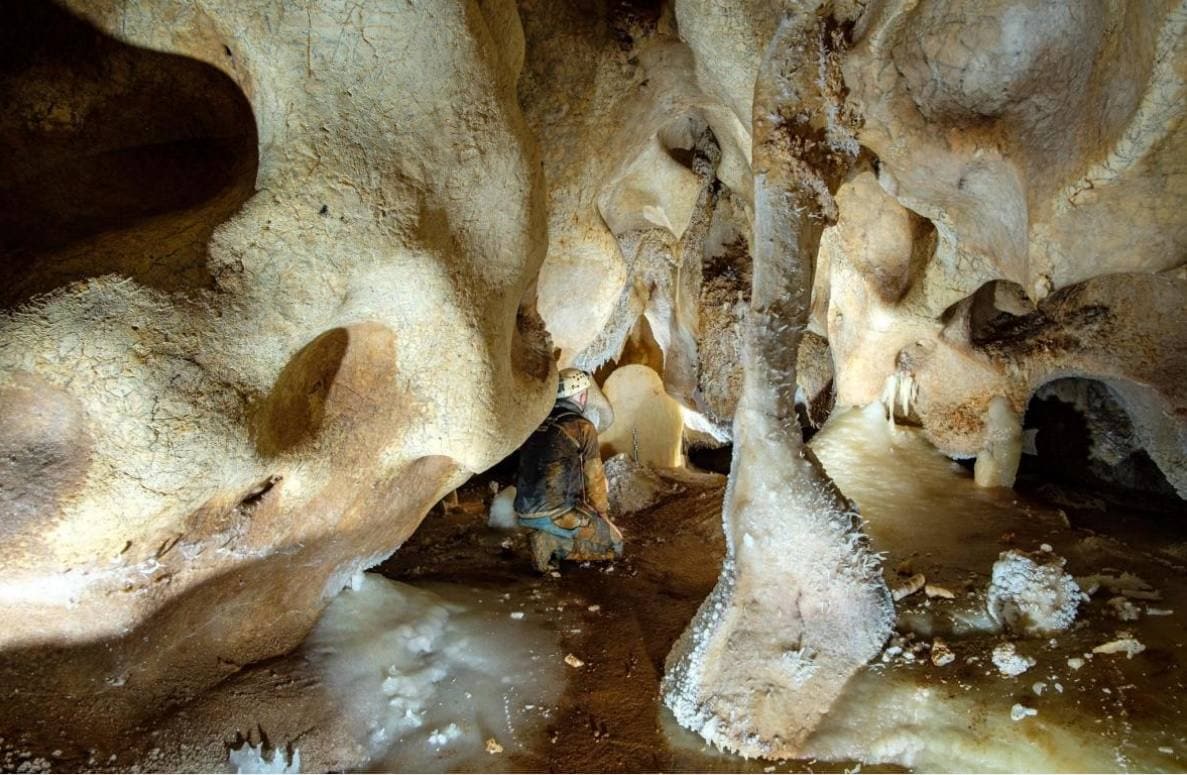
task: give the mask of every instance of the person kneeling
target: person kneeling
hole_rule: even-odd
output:
[[[561,371],[555,407],[547,418],[520,449],[516,496],[514,504],[518,524],[533,531],[530,540],[534,567],[544,573],[551,567],[553,558],[577,561],[610,560],[623,554],[623,536],[608,516],[608,489],[600,457],[596,427],[584,414],[592,379],[588,373],[575,369]]]

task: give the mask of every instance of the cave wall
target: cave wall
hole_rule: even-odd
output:
[[[0,321],[0,440],[3,460],[0,596],[4,685],[28,696],[24,718],[36,718],[38,698],[60,692],[81,698],[72,733],[89,724],[119,726],[165,702],[183,698],[248,663],[290,649],[305,635],[323,605],[357,572],[396,550],[439,495],[511,452],[549,409],[555,374],[530,290],[545,248],[545,206],[537,153],[515,96],[524,45],[514,6],[501,1],[410,5],[324,3],[302,10],[283,2],[177,4],[79,1],[68,5],[74,31],[99,51],[91,60],[64,65],[47,59],[6,57],[3,88],[14,100],[2,131],[41,154],[10,162],[1,186],[9,197],[41,192],[40,212],[73,219],[68,196],[80,198],[153,186],[127,158],[140,142],[159,145],[171,136],[206,138],[230,125],[233,142],[252,141],[224,192],[137,213],[108,203],[121,217],[108,222],[102,205],[60,245],[25,241],[18,259],[5,262],[13,295]],[[84,171],[77,182],[62,157],[85,148],[100,154],[107,139],[134,149]],[[38,34],[36,4],[21,4],[12,34]],[[125,179],[87,193],[92,177]],[[169,185],[203,182],[184,168]]]
[[[1185,482],[1182,311],[1184,246],[1182,120],[1184,11],[1182,2],[1108,3],[1091,12],[1075,3],[963,4],[884,1],[865,4],[831,3],[829,13],[845,22],[849,45],[841,64],[847,93],[839,109],[857,115],[859,156],[837,193],[838,222],[826,228],[816,261],[810,332],[825,338],[836,379],[801,384],[804,405],[861,405],[895,395],[899,419],[922,424],[932,442],[952,457],[978,457],[1014,430],[1033,391],[1061,376],[1107,379],[1117,386],[1153,459],[1182,495]],[[643,316],[663,351],[665,388],[685,409],[690,444],[727,442],[741,384],[740,339],[749,293],[754,170],[750,161],[752,95],[760,58],[784,10],[775,2],[718,3],[683,1],[669,4],[533,4],[522,9],[528,37],[527,76],[521,89],[529,121],[545,152],[551,211],[550,247],[541,275],[541,307],[566,361],[592,369],[631,355],[625,344]],[[703,125],[706,139],[674,142],[674,118]],[[580,313],[569,308],[573,286],[591,301]],[[1009,411],[990,420],[990,406],[999,397]],[[1009,484],[1013,474],[1005,469],[986,483]],[[1140,294],[1156,302],[1133,306]]]
[[[1185,9],[1181,3],[1106,3],[1093,11],[1073,3],[882,3],[871,6],[854,28],[855,43],[843,66],[851,98],[865,119],[857,137],[875,158],[840,193],[840,222],[825,239],[829,277],[818,278],[817,295],[838,370],[838,403],[860,405],[875,399],[889,378],[910,406],[901,412],[921,422],[930,439],[949,455],[976,456],[988,447],[987,417],[992,400],[1002,396],[1017,423],[1033,391],[1063,375],[1105,379],[1117,385],[1151,455],[1184,496],[1183,449],[1187,431],[1183,388],[1185,220],[1181,206],[1186,184],[1181,102],[1183,93]]]

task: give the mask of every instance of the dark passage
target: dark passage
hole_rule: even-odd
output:
[[[0,303],[8,306],[78,279],[116,273],[166,291],[196,289],[212,283],[206,268],[206,245],[214,228],[233,214],[253,192],[257,166],[257,132],[251,108],[238,85],[220,70],[193,59],[136,48],[112,39],[47,0],[19,0],[5,5],[6,19],[0,32],[0,145],[7,150],[0,157]]]

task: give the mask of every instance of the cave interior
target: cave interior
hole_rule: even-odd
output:
[[[0,472],[0,772],[423,772],[1184,771],[1187,751],[1187,0],[669,0],[252,0],[11,0],[0,32]],[[511,507],[522,445],[553,409],[560,369],[585,370],[612,517],[626,538],[621,558],[537,569]]]

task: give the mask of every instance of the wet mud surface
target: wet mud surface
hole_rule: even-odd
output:
[[[626,539],[626,555],[614,563],[562,563],[555,573],[543,576],[532,569],[525,534],[489,529],[477,504],[487,496],[477,487],[463,491],[462,502],[476,505],[448,513],[436,508],[402,550],[376,570],[393,579],[414,584],[430,582],[460,583],[490,590],[507,611],[547,619],[559,634],[563,653],[571,654],[583,664],[567,669],[567,687],[530,752],[514,754],[503,766],[522,771],[600,772],[605,771],[678,771],[733,772],[844,771],[855,763],[749,761],[709,748],[699,737],[679,727],[660,700],[659,687],[667,654],[716,581],[724,551],[721,523],[722,485],[693,489],[650,510],[617,519]]]

